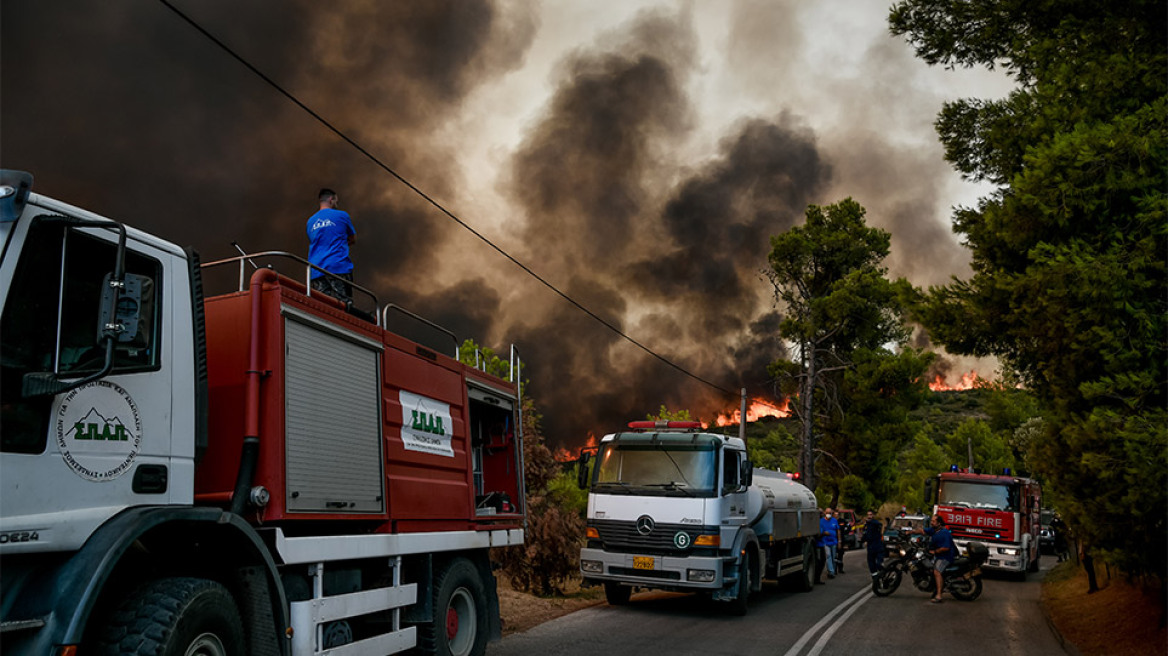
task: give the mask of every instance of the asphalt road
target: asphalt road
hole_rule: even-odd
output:
[[[934,656],[1065,656],[1064,649],[1044,618],[1039,602],[1041,578],[1056,559],[1044,555],[1041,573],[1031,574],[1025,582],[992,573],[985,576],[983,595],[974,602],[961,602],[948,597],[943,604],[927,604],[929,597],[906,582],[889,598],[872,596],[863,552],[849,552],[845,557],[845,573],[807,593],[791,592],[767,582],[762,593],[753,595],[747,617],[730,617],[717,606],[696,596],[655,592],[636,595],[627,607],[612,607],[604,604],[576,612],[489,645],[487,656],[841,656],[883,654],[891,656],[918,654]]]

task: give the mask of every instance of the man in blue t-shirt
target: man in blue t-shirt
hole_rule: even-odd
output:
[[[836,570],[835,563],[837,556],[837,552],[839,541],[839,522],[833,515],[833,511],[830,507],[824,510],[824,515],[820,520],[820,529],[822,537],[822,544],[824,549],[829,579],[835,577]]]
[[[956,559],[956,547],[942,517],[937,514],[932,517],[931,527],[924,532],[931,536],[930,552],[934,557],[934,575],[936,590],[934,597],[930,599],[930,603],[940,603],[943,586],[943,571]]]
[[[335,276],[327,276],[319,270],[313,269],[310,275],[312,289],[335,297],[344,302],[351,302],[351,286],[344,281],[352,282],[354,266],[350,258],[349,247],[355,240],[355,229],[348,213],[337,209],[338,195],[332,189],[324,188],[318,194],[319,210],[307,220],[307,234],[310,241],[308,262]]]

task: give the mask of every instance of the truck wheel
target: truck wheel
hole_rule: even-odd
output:
[[[809,592],[815,588],[815,567],[816,559],[814,543],[809,540],[804,545],[803,552],[802,571],[792,576],[792,580],[795,581],[795,590],[802,592]]]
[[[242,656],[246,653],[242,623],[236,603],[226,588],[218,582],[195,578],[167,578],[153,581],[138,589],[123,601],[107,619],[99,634],[96,653],[104,655],[132,654],[158,656]]]
[[[488,636],[487,602],[483,584],[475,567],[467,559],[459,558],[452,561],[435,583],[433,605],[435,615],[432,622],[419,626],[419,646],[424,653],[440,656],[480,656],[485,653]]]
[[[628,605],[631,596],[632,588],[611,582],[606,582],[604,585],[606,599],[609,605],[618,606]]]
[[[1029,550],[1025,553],[1029,563],[1028,570],[1030,572],[1039,572],[1039,558],[1033,558],[1031,561],[1032,554]]]
[[[748,609],[748,605],[750,590],[750,571],[749,557],[743,554],[743,560],[739,568],[736,598],[728,603],[728,611],[731,615],[740,616],[746,616]]]

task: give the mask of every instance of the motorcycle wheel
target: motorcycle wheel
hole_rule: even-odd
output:
[[[969,579],[956,579],[950,582],[949,591],[956,599],[964,601],[973,601],[979,597],[983,589],[981,578],[976,576]]]
[[[900,571],[893,568],[880,570],[873,578],[872,583],[872,591],[876,596],[885,597],[890,595],[900,586],[902,575]]]
[[[918,591],[929,594],[935,594],[936,590],[936,583],[931,570],[929,570],[922,576],[914,576],[914,586]]]

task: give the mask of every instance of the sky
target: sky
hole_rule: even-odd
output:
[[[721,391],[747,387],[749,396],[777,403],[765,366],[785,354],[773,289],[764,274],[770,237],[802,223],[806,208],[852,197],[867,209],[867,222],[892,233],[889,274],[926,287],[969,275],[969,254],[949,229],[953,207],[973,205],[991,189],[962,181],[945,160],[932,125],[945,100],[1006,95],[1011,81],[999,72],[928,67],[887,30],[887,5],[869,0],[603,0],[378,2],[374,1],[175,0],[173,5],[346,136],[544,280],[675,367],[647,353],[572,305],[419,196],[156,0],[46,2],[5,0],[0,5],[0,166],[33,172],[35,190],[199,250],[204,261],[234,256],[233,240],[250,251],[280,250],[307,255],[305,225],[320,187],[336,188],[359,233],[353,252],[356,282],[395,303],[499,352],[518,347],[549,445],[568,448],[666,407],[689,410],[704,421],[739,404]],[[953,380],[970,369],[992,377],[993,363],[946,357],[937,371]]]

